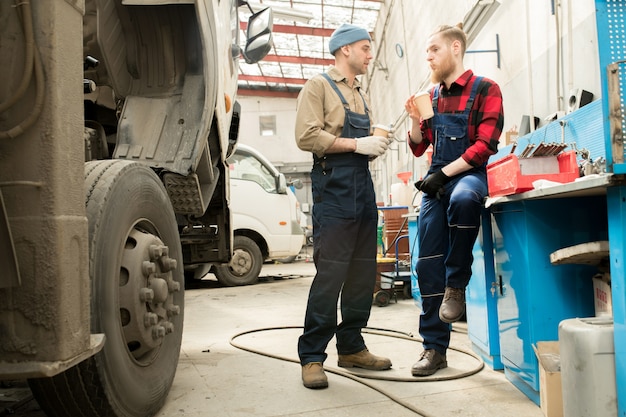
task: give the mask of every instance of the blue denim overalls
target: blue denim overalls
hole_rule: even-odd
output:
[[[445,193],[440,197],[423,195],[419,219],[419,256],[417,264],[418,282],[422,299],[422,313],[420,319],[420,334],[424,340],[424,349],[434,349],[445,355],[450,339],[450,325],[441,321],[438,313],[446,285],[457,288],[465,288],[471,276],[471,268],[473,260],[472,251],[478,233],[483,200],[487,193],[486,169],[484,165],[465,172],[452,178],[445,186]],[[473,82],[471,92],[463,113],[438,113],[437,106],[439,95],[439,86],[435,87],[433,94],[433,104],[434,114],[432,125],[434,142],[433,158],[429,175],[460,157],[470,145],[468,134],[468,124],[470,112],[482,77],[476,77]]]
[[[312,362],[324,362],[327,356],[325,350],[332,337],[336,335],[338,353],[344,355],[356,353],[366,348],[360,330],[368,324],[376,276],[376,258],[377,210],[373,185],[369,169],[368,156],[350,152],[349,153],[329,154],[321,158],[314,155],[314,165],[311,173],[313,202],[313,212],[314,260],[317,272],[310,289],[303,333],[298,340],[298,353],[302,365]],[[342,102],[345,110],[345,118],[341,137],[354,138],[368,136],[370,131],[369,111],[365,103],[365,114],[359,114],[351,111],[347,102],[332,79],[326,74],[322,74],[332,86]],[[341,292],[341,323],[337,326],[337,303]]]

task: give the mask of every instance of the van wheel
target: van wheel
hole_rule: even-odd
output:
[[[215,274],[218,280],[222,285],[229,286],[239,286],[255,284],[258,280],[259,275],[263,264],[263,259],[261,251],[257,244],[250,238],[243,236],[235,236],[233,246],[233,256],[229,264],[216,266],[215,269]]]

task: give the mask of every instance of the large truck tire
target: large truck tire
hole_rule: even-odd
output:
[[[219,282],[226,286],[238,286],[249,285],[257,283],[263,262],[263,257],[259,246],[251,239],[245,236],[235,236],[233,243],[233,255],[229,264],[221,265],[216,266],[214,272]]]
[[[182,338],[184,309],[184,283],[181,245],[173,209],[160,179],[150,168],[138,163],[118,160],[88,162],[85,166],[87,216],[89,221],[91,298],[91,333],[105,333],[105,342],[102,352],[55,377],[29,380],[33,394],[46,414],[53,417],[103,416],[112,417],[140,417],[153,416],[162,408],[175,376]]]

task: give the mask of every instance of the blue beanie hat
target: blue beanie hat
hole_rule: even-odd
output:
[[[368,32],[364,29],[354,25],[348,24],[342,24],[339,28],[334,31],[330,37],[329,46],[330,53],[334,55],[337,50],[343,46],[348,45],[361,40],[367,40],[371,41],[371,38]]]

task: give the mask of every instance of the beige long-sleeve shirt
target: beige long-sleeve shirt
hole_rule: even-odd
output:
[[[326,78],[318,74],[307,82],[299,94],[297,101],[297,110],[295,128],[296,143],[300,149],[314,153],[321,158],[334,141],[336,137],[340,137],[344,125],[345,111],[342,102]],[[366,100],[369,111],[370,125],[373,121],[371,106],[368,98],[364,92],[359,93],[361,84],[356,78],[351,88],[348,84],[347,80],[336,67],[331,66],[327,72],[336,83],[340,91],[348,103],[350,110],[357,113],[365,114],[364,99]]]

